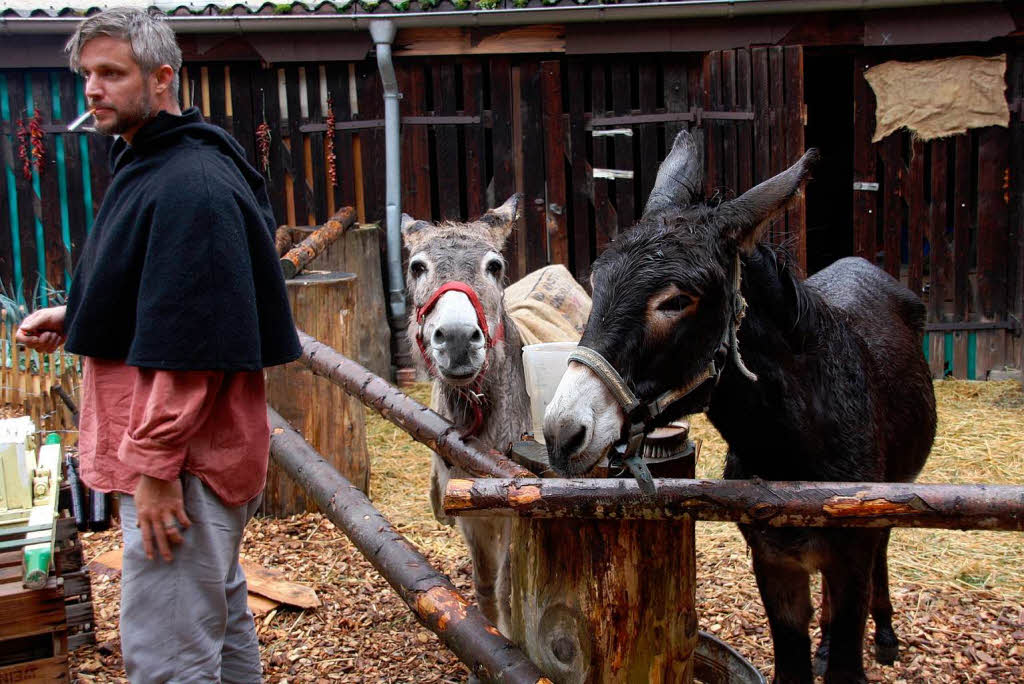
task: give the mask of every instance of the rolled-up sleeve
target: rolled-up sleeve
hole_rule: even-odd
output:
[[[189,441],[207,421],[224,379],[224,373],[215,371],[173,371],[139,368],[132,395],[128,428],[118,450],[118,458],[124,465],[141,474],[163,480],[171,480],[179,476],[185,464]]]

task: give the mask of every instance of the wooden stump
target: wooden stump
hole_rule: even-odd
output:
[[[556,684],[607,683],[690,683],[693,678],[693,656],[698,634],[695,601],[695,526],[692,517],[671,521],[550,519],[520,519],[515,522],[511,546],[512,582],[512,639]],[[693,477],[694,460],[688,460],[684,472],[675,476]]]
[[[294,363],[267,369],[267,400],[296,430],[344,476],[364,492],[368,492],[370,471],[368,452],[366,446],[364,409],[359,401],[325,378],[317,377],[300,364]],[[363,302],[359,301],[356,276],[349,273],[312,273],[286,281],[292,312],[297,326],[342,353],[351,354],[355,343],[356,312]],[[264,515],[284,516],[318,509],[296,484],[271,461],[261,510]]]
[[[307,269],[350,272],[358,275],[355,287],[358,306],[354,312],[354,347],[343,352],[364,367],[385,379],[391,379],[391,343],[381,259],[381,241],[382,231],[374,225],[348,230],[309,263]],[[309,235],[316,227],[304,227],[293,230],[301,235]]]

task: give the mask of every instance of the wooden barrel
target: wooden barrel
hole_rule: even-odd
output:
[[[512,639],[556,684],[676,683],[693,681],[695,649],[698,637],[695,597],[695,521],[688,516],[674,521],[549,519],[516,519],[511,544],[512,618]],[[654,476],[694,477],[695,460],[693,452],[672,461],[669,469]],[[685,442],[685,431],[679,438],[680,446]]]
[[[365,431],[365,413],[360,401],[326,379],[315,376],[301,364],[293,363],[267,369],[267,400],[298,432],[344,476],[364,492],[368,493],[370,470]],[[359,305],[357,278],[353,273],[306,273],[285,282],[296,326],[343,354],[352,354],[356,343],[356,318]],[[266,515],[285,516],[317,509],[314,503],[306,498],[300,488],[271,461],[261,512]]]

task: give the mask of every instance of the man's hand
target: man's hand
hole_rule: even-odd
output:
[[[15,341],[37,351],[45,353],[52,353],[65,342],[64,325],[66,310],[66,306],[60,306],[37,310],[24,319],[15,334]]]
[[[183,543],[183,539],[179,526],[183,529],[190,527],[191,522],[185,512],[184,506],[181,479],[166,481],[142,475],[134,493],[137,516],[137,523],[141,531],[146,555],[152,561],[154,557],[154,544],[166,562],[172,561],[171,545]]]

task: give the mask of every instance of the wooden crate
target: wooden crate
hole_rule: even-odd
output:
[[[51,577],[46,587],[36,590],[24,589],[21,583],[21,553],[16,551],[0,554],[0,682],[60,682],[69,680],[67,621],[63,578]]]

